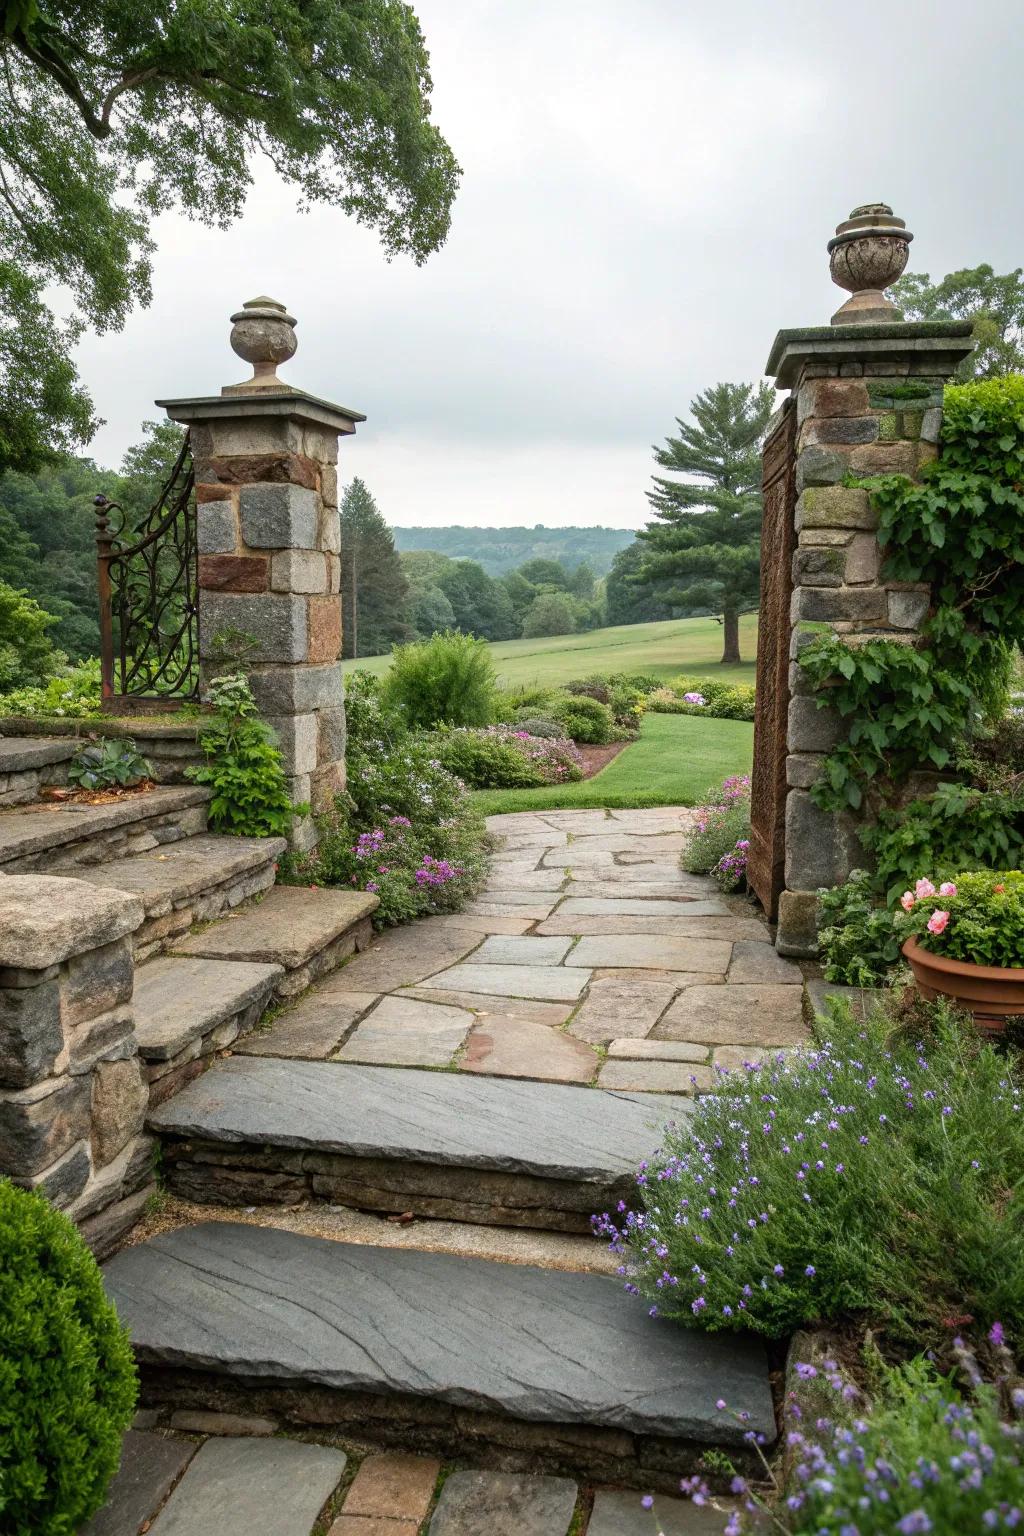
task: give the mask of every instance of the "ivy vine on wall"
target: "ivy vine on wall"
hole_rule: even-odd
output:
[[[948,768],[958,743],[1005,711],[1013,647],[1024,643],[1024,375],[947,387],[940,458],[926,467],[919,483],[897,474],[857,482],[869,490],[879,517],[878,538],[886,553],[883,575],[892,581],[927,584],[931,593],[930,612],[916,644],[877,638],[855,646],[835,634],[820,634],[801,651],[799,659],[823,707],[833,708],[848,722],[847,738],[829,753],[811,795],[825,809],[859,808],[872,786],[884,796],[916,770]]]

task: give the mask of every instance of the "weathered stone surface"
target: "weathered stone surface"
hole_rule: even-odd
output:
[[[457,990],[501,996],[571,1001],[581,996],[590,975],[578,969],[559,966],[484,965],[464,962],[425,979],[433,990]]]
[[[379,900],[370,893],[299,887],[276,886],[255,906],[229,914],[201,932],[193,934],[176,945],[178,954],[200,957],[257,961],[291,970],[301,966],[375,910]]]
[[[757,1065],[769,1057],[773,1058],[796,1048],[792,1047],[765,1047],[730,1045],[723,1045],[714,1050],[712,1056],[712,1066],[720,1071],[742,1072],[750,1065]]]
[[[799,532],[809,528],[834,528],[872,530],[877,527],[878,515],[870,505],[867,491],[833,484],[804,490],[798,500],[796,511],[796,525]],[[847,473],[845,463],[841,474]],[[816,453],[821,450],[809,450]]]
[[[61,1015],[64,1026],[70,1030],[100,1014],[130,1003],[132,998],[134,967],[131,939],[124,937],[85,954],[69,958],[61,984]]]
[[[100,1168],[109,1163],[142,1128],[148,1100],[148,1093],[142,1077],[141,1063],[136,1055],[126,1059],[98,1063],[92,1074],[91,1142],[94,1167]]]
[[[216,1438],[203,1444],[151,1528],[154,1536],[198,1536],[199,1532],[230,1536],[308,1536],[315,1519],[343,1476],[347,1456],[337,1449],[285,1439]]]
[[[694,1505],[692,1501],[659,1494],[655,1495],[653,1509],[644,1509],[639,1493],[602,1489],[597,1492],[586,1536],[654,1536],[655,1531],[664,1536],[721,1536],[725,1514],[716,1507]],[[721,1505],[723,1511],[732,1509],[734,1501],[715,1499],[716,1506]]]
[[[198,492],[205,488],[197,487],[197,546],[200,557],[234,552],[237,545],[237,525],[236,514],[229,498],[230,492],[213,500],[200,499]]]
[[[275,1056],[293,1059],[324,1060],[342,1045],[357,1020],[378,1001],[379,994],[356,992],[323,997],[315,990],[302,996],[296,1006],[275,1018],[269,1027],[255,1031],[233,1047],[235,1053],[256,1056]]]
[[[473,965],[490,965],[559,966],[572,945],[569,937],[491,936],[473,954]]]
[[[413,1066],[446,1066],[465,1040],[475,1017],[467,1010],[405,998],[385,997],[362,1022],[358,1024],[334,1058],[338,1061]]]
[[[780,956],[770,945],[762,943],[738,942],[734,946],[727,979],[729,984],[740,983],[772,983],[801,985],[804,978],[798,966]]]
[[[794,584],[824,587],[837,587],[842,585],[846,554],[842,548],[803,546],[794,551],[792,566]]]
[[[452,1473],[446,1481],[428,1529],[428,1536],[565,1536],[572,1519],[577,1497],[577,1485],[569,1479],[516,1473],[462,1470]]]
[[[850,817],[820,808],[814,803],[808,791],[794,789],[789,792],[786,803],[786,884],[790,891],[812,891],[841,884],[863,856],[856,835],[855,824]]]
[[[263,593],[256,594],[211,592],[204,595],[204,624],[200,632],[201,659],[206,660],[216,659],[212,649],[215,635],[234,628],[252,636],[255,643],[249,654],[253,665],[303,662],[307,657],[308,640],[306,600],[298,595]]]
[[[0,1087],[17,1088],[26,1087],[47,1076],[64,1045],[60,1014],[60,984],[55,975],[35,986],[23,987],[0,987]]]
[[[343,685],[340,670],[336,665],[300,666],[272,666],[251,670],[248,674],[256,703],[262,714],[269,716],[281,716],[291,713],[305,713],[321,709],[337,709],[343,707]]]
[[[196,1445],[190,1440],[129,1430],[123,1442],[120,1466],[111,1484],[105,1506],[82,1528],[81,1536],[135,1536],[139,1529],[155,1512],[196,1451]]]
[[[901,591],[890,591],[887,595],[888,622],[898,629],[913,630],[920,628],[928,614],[931,600],[929,592]]]
[[[254,1007],[260,1008],[269,1004],[277,978],[284,973],[281,965],[272,964],[163,956],[140,967],[136,975],[135,998],[136,1032],[140,1053],[149,1061],[167,1061],[226,1022]]]
[[[525,1019],[494,1014],[486,1017],[473,1029],[460,1065],[462,1071],[558,1082],[590,1082],[595,1075],[599,1059],[588,1046],[544,1024]]]
[[[82,871],[80,878],[98,888],[123,891],[141,898],[148,915],[158,915],[225,886],[262,872],[284,853],[287,845],[283,838],[236,837],[202,834],[121,859],[114,859]]]
[[[341,649],[341,602],[337,594],[308,597],[308,659],[311,664],[333,662],[339,657]]]
[[[170,1419],[170,1429],[200,1435],[257,1436],[270,1436],[276,1433],[278,1427],[276,1421],[258,1416],[191,1409],[172,1412]]]
[[[882,623],[887,617],[886,592],[875,586],[822,588],[804,586],[794,590],[791,612],[793,622],[826,622],[830,623],[847,621],[868,624]]]
[[[683,992],[655,1027],[653,1035],[660,1039],[711,1043],[771,1046],[798,1044],[808,1037],[802,1018],[802,988],[794,985],[728,985],[715,987],[695,987]]]
[[[510,890],[506,899],[496,900],[484,897],[468,905],[466,910],[471,916],[518,917],[532,921],[546,918],[553,911],[557,897],[553,892],[549,900],[543,899],[540,892],[525,892],[519,893]]]
[[[328,590],[328,580],[326,559],[324,553],[311,549],[285,549],[274,552],[271,562],[271,587],[275,591],[315,594],[322,594]]]
[[[318,506],[315,491],[302,486],[264,484],[243,485],[239,493],[240,525],[244,543],[253,548],[314,550],[317,542]]]
[[[670,1062],[706,1062],[709,1055],[709,1045],[666,1040],[622,1038],[612,1040],[608,1047],[608,1059],[637,1061],[654,1060]]]
[[[408,995],[430,1002],[440,1002],[469,1009],[483,1018],[497,1013],[504,1017],[520,1017],[557,1027],[569,1019],[573,1006],[572,1002],[554,1003],[533,999],[500,997],[456,990],[436,990],[423,986],[408,988],[400,995]]]
[[[879,436],[879,420],[875,415],[841,416],[812,420],[805,423],[801,432],[801,444],[842,445],[853,445],[875,443]]]
[[[780,895],[776,946],[780,954],[802,958],[812,958],[817,952],[817,911],[818,901],[816,889],[784,890]]]
[[[601,936],[635,934],[640,928],[647,937],[654,935],[700,940],[715,939],[729,942],[769,940],[764,924],[755,919],[720,917],[697,918],[653,916],[611,917],[562,916],[557,908],[551,917],[536,925],[533,931],[539,936],[564,935],[597,937]]]
[[[434,1458],[393,1452],[368,1455],[362,1463],[345,1498],[343,1509],[347,1516],[380,1517],[413,1522],[414,1529],[425,1516],[430,1505],[442,1464]]]
[[[653,979],[637,981],[610,979],[599,979],[592,982],[587,998],[569,1025],[569,1031],[580,1040],[599,1045],[629,1035],[645,1037],[669,1005],[677,990],[673,982]]]
[[[213,555],[200,555],[198,563],[199,585],[203,591],[246,593],[259,593],[268,591],[270,583],[269,562],[267,556],[217,554]]]
[[[802,422],[807,418],[855,416],[867,411],[869,407],[867,387],[861,382],[827,378],[808,378],[800,386],[797,397],[798,420]]]
[[[457,961],[477,946],[480,936],[469,930],[456,931],[448,928],[438,933],[430,923],[390,929],[374,937],[369,947],[328,980],[317,995],[324,997],[343,992],[385,992],[417,983]]]
[[[23,1089],[0,1093],[0,1168],[13,1177],[32,1175],[48,1168],[77,1142],[88,1139],[90,1132],[90,1084],[86,1077],[63,1077],[49,1080]],[[0,888],[11,882],[0,880]]]
[[[808,488],[837,486],[848,472],[849,464],[845,455],[832,449],[811,444],[798,455],[796,473],[796,486],[798,493],[802,493]]]
[[[635,934],[615,937],[582,938],[568,956],[566,966],[609,967],[623,966],[640,969],[716,972],[724,973],[729,963],[732,945],[722,940],[700,940],[646,935],[641,931]],[[642,919],[637,919],[638,927],[642,929]]]
[[[83,1140],[77,1143],[54,1163],[40,1172],[29,1176],[22,1176],[14,1181],[22,1187],[41,1190],[49,1201],[63,1210],[79,1196],[89,1180],[91,1168],[88,1142]]]
[[[602,1068],[598,1077],[598,1085],[607,1090],[673,1094],[696,1093],[709,1088],[713,1081],[710,1068],[704,1065],[655,1059],[641,1060],[609,1059]]]
[[[0,868],[10,874],[24,870],[26,859],[33,855],[44,854],[61,858],[64,869],[69,848],[95,844],[102,853],[112,837],[128,828],[142,832],[150,829],[139,824],[184,820],[191,813],[199,814],[210,798],[210,790],[199,786],[161,785],[145,792],[100,805],[41,805],[5,812],[0,818]],[[160,841],[170,841],[170,836],[162,835]]]
[[[113,942],[137,928],[144,917],[140,901],[117,892],[97,892],[80,880],[38,875],[12,875],[0,880],[0,965],[29,970],[43,970],[73,956]]]
[[[648,900],[652,899],[671,900],[682,909],[693,899],[713,896],[706,883],[697,884],[698,878],[679,871],[649,879],[644,877],[643,868],[619,867],[614,873],[614,879],[572,879],[564,886],[565,897],[606,899],[613,898]]]
[[[428,1401],[512,1416],[519,1421],[613,1427],[628,1432],[740,1445],[746,1426],[773,1441],[775,1428],[765,1355],[759,1341],[690,1332],[646,1313],[605,1276],[548,1271],[439,1254],[357,1246],[237,1224],[205,1223],[158,1236],[118,1254],[105,1268],[105,1284],[143,1362],[214,1367],[222,1374],[346,1390],[412,1394]],[[196,1526],[153,1526],[159,1536],[193,1536],[196,1529],[251,1534],[250,1528],[231,1525],[206,1517]],[[262,1509],[251,1518],[251,1529],[274,1531],[266,1517],[276,1495],[262,1484]],[[303,1450],[291,1441],[251,1442],[256,1458],[281,1445]],[[224,1467],[219,1467],[212,1485],[228,1486]],[[730,1414],[713,1408],[718,1395],[730,1403]],[[750,1413],[749,1426],[737,1424],[732,1413]],[[562,1089],[546,1091],[590,1095],[590,1090]],[[200,1455],[233,1441],[210,1442]],[[291,1478],[291,1486],[308,1486],[308,1478]]]
[[[880,551],[877,539],[873,534],[860,533],[853,537],[846,550],[843,577],[846,583],[853,584],[876,581],[880,565]]]
[[[78,742],[73,739],[61,738],[51,739],[43,737],[5,735],[0,738],[0,775],[23,772],[47,767],[67,761],[74,756],[78,748]]]
[[[623,897],[618,895],[601,898],[568,898],[558,908],[558,917],[579,916],[661,916],[679,918],[725,917],[731,915],[728,906],[721,900],[694,900],[685,902],[633,896]]]
[[[238,1143],[410,1160],[600,1183],[631,1172],[656,1144],[662,1116],[686,1112],[634,1094],[604,1094],[572,1086],[383,1067],[247,1059],[234,1055],[222,1061],[149,1116],[150,1127],[155,1133],[232,1144]]]
[[[97,1260],[102,1262],[117,1246],[142,1217],[152,1196],[158,1192],[154,1182],[127,1196],[114,1200],[93,1215],[83,1220],[76,1219],[80,1234]]]

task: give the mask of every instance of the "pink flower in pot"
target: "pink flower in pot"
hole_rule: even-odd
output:
[[[917,881],[915,887],[915,894],[918,899],[924,899],[932,896],[936,894],[936,889],[932,882],[926,878],[922,878]]]
[[[904,911],[908,912],[913,908],[916,899],[914,893],[909,890],[905,891],[900,899],[900,904]]]
[[[928,931],[934,934],[941,934],[945,929],[949,921],[950,913],[944,910],[935,910],[926,924]]]

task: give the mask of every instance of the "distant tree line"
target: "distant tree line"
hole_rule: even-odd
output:
[[[425,526],[403,526],[393,528],[395,544],[400,553],[428,550],[459,559],[470,559],[479,563],[490,576],[501,576],[537,558],[552,560],[570,568],[585,562],[599,578],[607,575],[616,555],[634,539],[634,533],[628,529],[599,526],[546,527],[538,523],[534,526],[476,527],[457,525],[435,527]]]

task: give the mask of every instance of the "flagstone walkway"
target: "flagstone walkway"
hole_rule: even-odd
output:
[[[723,896],[711,880],[682,873],[678,861],[694,811],[682,807],[641,810],[524,813],[491,817],[488,828],[500,839],[487,885],[468,910],[385,932],[364,952],[235,1048],[235,1054],[447,1069],[465,1073],[601,1086],[609,1090],[690,1093],[709,1087],[715,1067],[733,1068],[771,1048],[797,1045],[805,1039],[800,968],[775,954],[767,926],[743,897]]]

